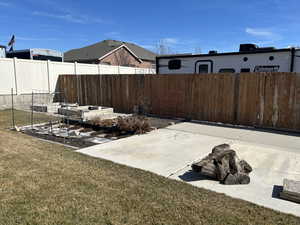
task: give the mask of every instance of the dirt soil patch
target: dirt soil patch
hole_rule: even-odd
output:
[[[155,129],[160,129],[179,122],[179,120],[174,120],[151,117],[139,116],[129,116],[127,117],[118,117],[114,119],[97,120],[84,122],[79,122],[76,120],[64,120],[64,123],[46,123],[42,125],[34,125],[33,130],[31,126],[26,128],[22,128],[22,132],[28,135],[39,138],[79,148],[83,148],[120,139],[135,135],[145,134]]]
[[[30,130],[26,131],[24,133],[33,137],[36,137],[42,139],[59,143],[64,144],[75,147],[80,148],[91,147],[89,146],[97,145],[95,144],[85,140],[84,138],[80,139],[76,138],[66,138],[49,135],[39,134]]]

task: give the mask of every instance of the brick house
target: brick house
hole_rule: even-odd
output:
[[[132,43],[123,42],[114,40],[105,40],[95,44],[81,48],[68,51],[64,53],[64,62],[74,62],[96,64],[101,64],[112,65],[127,66],[143,68],[155,68],[155,59],[156,55],[152,52]]]

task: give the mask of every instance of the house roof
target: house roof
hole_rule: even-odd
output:
[[[123,42],[114,40],[105,40],[100,42],[81,48],[71,50],[64,53],[64,60],[67,61],[91,60],[98,59],[104,56],[117,48],[118,48],[123,45],[125,45],[134,55],[140,59],[145,60],[154,61],[156,56],[154,53],[139,46],[132,43]]]

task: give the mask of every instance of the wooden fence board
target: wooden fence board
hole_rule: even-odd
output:
[[[271,76],[264,76],[264,96],[262,100],[261,98],[261,103],[259,103],[264,105],[264,109],[263,124],[265,124],[265,126],[272,127],[273,125],[273,115],[274,89],[275,84],[274,82],[274,78]]]
[[[300,130],[300,76],[296,76],[295,79],[295,91],[294,100],[294,104],[293,109],[294,107],[292,120],[293,121],[293,125],[291,129],[296,130]]]
[[[258,89],[258,81],[259,77],[254,74],[251,75],[247,74],[241,74],[240,77],[240,87],[239,104],[239,108],[238,123],[242,123],[244,125],[253,126],[251,125],[256,125],[258,111],[257,108],[257,99],[259,98]]]
[[[58,82],[58,87],[64,99],[69,102],[78,102],[82,105],[88,104],[112,107],[118,112],[131,113],[137,110],[143,112],[161,116],[178,117],[206,121],[275,128],[280,129],[288,129],[300,131],[300,75],[292,73],[251,73],[247,74],[231,74],[187,75],[183,74],[179,75],[82,75],[78,76],[72,75],[60,75]]]

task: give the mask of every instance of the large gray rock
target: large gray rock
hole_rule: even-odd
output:
[[[249,174],[252,170],[252,167],[244,160],[240,160],[234,150],[230,149],[230,145],[226,144],[222,144],[217,146],[213,148],[211,153],[200,161],[193,164],[192,167],[193,171],[217,180],[221,182],[220,183],[228,185],[241,184],[250,184],[250,179]]]

